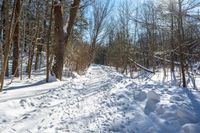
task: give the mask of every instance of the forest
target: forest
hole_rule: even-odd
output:
[[[72,2],[66,0],[62,2],[50,0],[43,1],[37,0],[17,0],[13,1],[3,0],[1,3],[1,57],[1,88],[3,88],[3,81],[5,77],[18,77],[26,74],[30,79],[32,71],[40,69],[42,64],[46,66],[46,70],[47,76],[46,80],[48,83],[49,73],[55,75],[58,79],[62,80],[63,66],[71,71],[84,71],[92,63],[114,66],[118,70],[123,73],[128,71],[131,73],[138,68],[154,73],[156,69],[162,67],[165,73],[169,68],[172,75],[177,67],[181,77],[181,86],[186,87],[186,75],[194,79],[193,75],[199,71],[199,8],[199,1],[189,0],[181,0],[176,2],[172,0],[154,1],[147,1],[143,3],[133,2],[131,0],[122,2],[109,1],[103,2],[91,0],[79,0]],[[172,80],[176,80],[176,76],[173,75]],[[114,6],[117,2],[118,6]]]
[[[139,1],[135,0],[0,0],[0,121],[0,132],[98,132],[162,133],[200,133],[200,128],[200,8],[200,0],[143,0]]]

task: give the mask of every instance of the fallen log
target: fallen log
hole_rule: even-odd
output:
[[[136,62],[131,59],[129,59],[130,61],[140,68],[150,73],[155,73],[155,72],[143,66]]]

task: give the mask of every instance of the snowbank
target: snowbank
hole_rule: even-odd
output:
[[[113,69],[109,67],[96,65],[92,65],[88,70],[85,75],[80,76],[76,76],[76,78],[67,78],[61,82],[56,80],[52,77],[51,83],[44,84],[41,74],[39,77],[35,76],[35,80],[28,80],[21,82],[14,82],[11,86],[7,86],[7,90],[3,92],[0,97],[0,132],[6,133],[7,132],[74,132],[118,132],[151,133],[200,133],[200,121],[198,117],[200,114],[200,93],[197,91],[186,91],[182,88],[160,84],[154,80],[145,80],[145,82],[140,79],[131,79],[123,75],[118,73]]]

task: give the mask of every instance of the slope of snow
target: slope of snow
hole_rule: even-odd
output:
[[[49,83],[44,83],[44,75],[35,76],[33,80],[16,81],[6,87],[5,91],[0,96],[0,132],[7,133],[12,133],[17,132],[21,133],[26,132],[34,132],[51,133],[56,132],[60,133],[71,132],[119,132],[123,133],[127,132],[136,133],[200,133],[200,93],[197,91],[189,91],[191,90],[160,84],[150,80],[132,79],[118,73],[109,67],[97,65],[92,65],[85,75],[74,78],[69,78],[62,81],[58,81],[54,80]]]

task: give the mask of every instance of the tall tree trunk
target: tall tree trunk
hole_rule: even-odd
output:
[[[184,41],[184,34],[183,27],[183,23],[182,18],[183,20],[182,11],[182,1],[180,0],[178,2],[179,7],[178,20],[178,35],[179,47],[180,61],[181,67],[181,71],[182,79],[183,87],[187,87],[186,83],[185,70],[185,60],[183,50],[182,44]]]
[[[174,71],[175,67],[175,62],[174,64],[175,58],[175,53],[174,49],[175,51],[174,40],[174,17],[172,13],[171,14],[171,28],[170,26],[171,34],[170,40],[171,50],[170,56],[171,60],[171,68],[170,66],[171,74],[171,80],[173,80],[172,83],[175,83],[176,82],[175,69]],[[174,6],[172,2],[171,4],[172,8],[171,6],[171,12],[174,12]]]
[[[27,68],[28,78],[31,78],[32,64],[34,56],[34,51],[36,43],[35,40],[36,39],[32,40],[31,46],[29,48],[29,55]]]
[[[64,61],[65,49],[68,43],[71,32],[75,21],[78,9],[80,4],[80,0],[74,0],[72,5],[71,6],[70,10],[69,19],[66,31],[67,31],[66,35],[64,35],[63,26],[63,18],[61,6],[61,1],[59,0],[58,1],[54,1],[54,8],[55,26],[54,30],[55,34],[55,56],[54,61],[53,71],[57,79],[58,78],[60,81],[62,78],[63,66]]]
[[[175,51],[173,51],[174,49],[174,18],[172,13],[171,16],[171,39],[170,41],[172,52],[170,53],[171,55],[170,54],[171,58],[171,73],[174,73],[174,66],[175,68],[174,63],[174,55]]]
[[[5,59],[7,58],[6,55],[6,43],[8,46],[9,42],[9,23],[8,25],[9,19],[9,2],[7,0],[3,0],[2,10],[3,24],[3,36],[4,40],[3,49],[2,65],[1,72],[1,86],[0,91],[4,90],[3,89],[4,80],[5,74],[7,75],[5,71],[6,71],[7,63]]]
[[[3,49],[3,53],[5,56],[5,47],[6,47],[5,45],[7,40],[6,39],[10,38],[8,37],[9,35],[9,2],[7,0],[3,0],[2,7],[2,11],[3,25],[3,36],[4,42]],[[5,72],[5,76],[7,76],[8,78],[9,74],[9,67],[8,63],[9,65],[8,61],[6,67]]]
[[[39,3],[40,5],[39,0],[37,0],[37,4],[36,11],[37,9],[36,16],[37,21],[36,28],[37,26],[36,30],[37,29],[34,37],[33,38],[32,43],[29,50],[29,57],[27,69],[28,71],[28,78],[31,78],[32,68],[34,55],[35,53],[35,47],[37,46],[39,38],[38,37],[40,30],[40,25],[39,27],[40,23],[40,20],[39,22],[40,17],[38,16],[40,16]]]
[[[19,70],[18,66],[19,60],[19,19],[21,4],[20,5],[21,1],[20,3],[21,0],[17,0],[16,2],[15,13],[14,19],[15,27],[14,31],[13,44],[13,60],[12,69],[12,73],[15,77],[19,77]]]
[[[15,12],[13,7],[12,14],[11,18],[10,23],[6,23],[5,28],[6,36],[5,34],[4,50],[3,56],[2,60],[3,60],[1,72],[1,84],[0,91],[2,91],[3,90],[4,80],[6,73],[6,69],[8,66],[8,59],[10,47],[12,41],[13,29],[14,26],[13,21],[14,12]],[[9,2],[6,0],[4,1],[5,7],[5,12],[9,12]],[[7,14],[5,15],[6,21],[10,22],[8,21],[9,19],[9,14]],[[16,5],[15,3],[14,5]],[[16,4],[16,1],[15,2]]]
[[[65,46],[64,43],[64,38],[63,21],[62,10],[61,3],[60,3],[56,1],[54,3],[54,11],[55,25],[54,29],[55,37],[55,45],[54,47],[55,51],[54,52],[55,56],[54,60],[55,62],[53,68],[54,73],[57,79],[58,78],[60,80],[62,79],[62,75],[64,59]]]
[[[51,32],[52,28],[53,14],[53,0],[52,0],[51,7],[50,20],[49,19],[50,23],[48,29],[47,37],[48,41],[47,39],[46,53],[46,66],[47,64],[46,68],[47,66],[46,71],[46,82],[50,81],[49,80],[49,76],[50,66],[49,56],[50,58],[50,46]],[[48,8],[47,11],[48,13]]]

